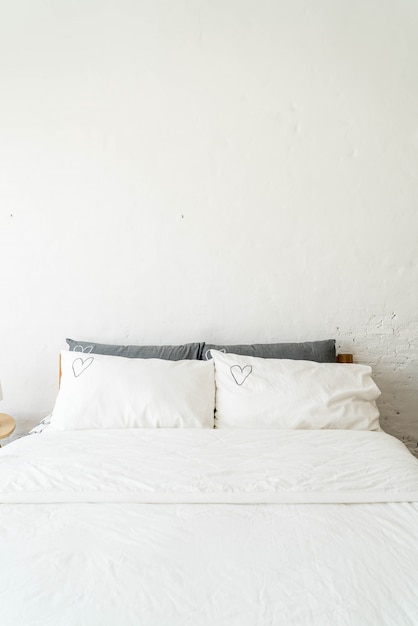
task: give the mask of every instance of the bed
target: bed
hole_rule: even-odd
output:
[[[376,400],[379,394],[368,366],[331,363],[332,354],[276,352],[258,347],[201,346],[191,354],[170,352],[172,361],[163,353],[104,355],[96,345],[76,342],[61,354],[62,381],[51,418],[32,433],[0,449],[0,617],[2,626],[216,626],[416,626],[418,622],[418,462],[402,443],[380,430]]]

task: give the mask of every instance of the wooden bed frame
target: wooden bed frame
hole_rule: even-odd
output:
[[[343,353],[337,355],[336,360],[339,363],[353,363],[353,354],[349,353],[345,353],[344,355]]]

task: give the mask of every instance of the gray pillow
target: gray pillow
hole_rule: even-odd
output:
[[[66,340],[70,351],[77,351],[87,353],[118,356],[133,358],[156,358],[175,361],[186,360],[201,359],[204,343],[193,343],[178,345],[152,346],[130,346],[102,344],[93,342],[79,341],[67,338]]]
[[[302,360],[307,360],[321,362],[336,362],[336,356],[335,339],[298,343],[280,343],[239,345],[226,345],[204,344],[202,352],[202,359],[211,359],[210,350],[213,349],[240,355],[267,358],[272,358]]]

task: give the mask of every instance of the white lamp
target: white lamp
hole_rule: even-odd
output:
[[[0,402],[3,398],[1,384],[1,380],[0,383]]]

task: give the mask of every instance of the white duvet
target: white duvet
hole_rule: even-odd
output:
[[[418,463],[400,442],[384,433],[355,431],[175,430],[49,431],[19,440],[0,450],[0,626],[186,626],[310,626],[417,626],[418,618]]]

